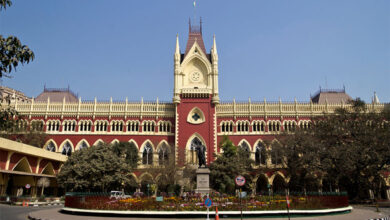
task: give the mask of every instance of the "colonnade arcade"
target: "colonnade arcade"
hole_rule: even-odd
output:
[[[58,191],[58,185],[55,177],[62,163],[66,161],[66,157],[41,149],[28,145],[2,138],[0,138],[0,153],[6,157],[1,157],[0,170],[0,195],[19,196],[23,195],[26,196],[39,196],[41,188],[38,183],[41,178],[46,178],[49,182],[49,186],[45,188],[44,195],[57,195]]]

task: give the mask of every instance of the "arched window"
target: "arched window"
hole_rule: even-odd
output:
[[[164,142],[163,144],[160,148],[158,153],[159,157],[159,165],[164,165],[169,163],[169,148]]]
[[[237,124],[237,132],[248,132],[249,130],[249,122],[247,121],[238,121]]]
[[[62,150],[62,154],[68,156],[70,156],[72,152],[72,148],[70,143],[67,141],[64,145]]]
[[[243,149],[247,154],[248,159],[250,156],[250,151],[251,153],[250,148],[247,143],[248,142],[243,141],[240,146],[242,150]]]
[[[107,121],[96,121],[95,130],[96,131],[107,131],[108,123]]]
[[[151,145],[149,144],[151,143],[147,143],[144,148],[142,159],[142,163],[146,165],[150,165],[153,164],[153,149]]]
[[[43,131],[44,124],[43,121],[39,121],[33,120],[31,123],[31,130],[36,131]]]
[[[190,151],[189,159],[189,163],[193,164],[197,164],[198,163],[197,148],[201,147],[203,145],[201,141],[200,142],[199,138],[195,137],[191,142]]]
[[[269,121],[268,124],[268,131],[271,132],[279,132],[280,130],[280,122],[278,121]]]
[[[282,164],[282,157],[280,156],[278,150],[279,152],[280,144],[278,143],[274,143],[273,145],[272,143],[271,159],[271,163],[277,165]]]
[[[255,156],[255,161],[256,165],[265,165],[266,163],[266,149],[264,145],[260,142],[259,142],[256,147]]]
[[[221,124],[221,132],[233,132],[233,128],[234,124],[232,121],[222,121]],[[238,130],[240,129],[238,128],[237,128]]]
[[[159,132],[171,132],[171,127],[169,122],[167,121],[160,121],[159,124]]]
[[[296,122],[294,121],[284,121],[284,130],[288,132],[294,132],[296,128]]]
[[[56,148],[53,142],[51,140],[47,146],[46,145],[46,150],[53,152],[57,151],[56,150]]]
[[[263,121],[254,121],[253,124],[253,132],[264,132],[265,130],[265,122]]]
[[[48,121],[47,124],[47,131],[59,131],[60,123],[59,121]]]
[[[84,141],[80,144],[79,149],[80,150],[87,148],[88,148],[88,146],[86,142]]]
[[[121,121],[113,121],[111,125],[111,130],[115,132],[122,131],[123,131],[123,122]]]
[[[127,131],[130,132],[138,132],[139,130],[139,122],[137,121],[128,121],[127,124]]]
[[[75,121],[64,121],[63,124],[63,131],[75,131],[76,123]]]
[[[79,131],[91,131],[92,126],[92,122],[90,121],[80,121],[79,124]]]
[[[155,131],[155,127],[153,126],[155,126],[154,121],[144,121],[143,124],[143,132],[153,132]]]

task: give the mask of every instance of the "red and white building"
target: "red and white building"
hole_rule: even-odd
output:
[[[196,164],[197,160],[193,147],[198,144],[206,146],[206,160],[209,165],[221,151],[218,144],[226,134],[235,144],[250,152],[252,159],[256,161],[256,166],[266,166],[270,172],[257,174],[257,189],[261,190],[269,184],[276,187],[278,181],[289,181],[280,170],[279,159],[272,152],[272,145],[268,146],[264,141],[275,142],[277,134],[284,130],[291,131],[298,127],[305,129],[310,126],[310,120],[312,116],[319,116],[325,113],[332,114],[337,107],[352,108],[347,102],[350,97],[343,91],[327,91],[321,90],[310,101],[303,103],[297,101],[286,103],[281,101],[275,102],[252,102],[249,98],[248,102],[224,102],[220,100],[218,86],[219,73],[218,68],[219,61],[215,36],[210,51],[206,50],[203,40],[201,26],[190,25],[187,44],[184,50],[180,48],[178,36],[176,40],[176,49],[173,57],[174,65],[174,86],[173,101],[169,103],[159,101],[151,102],[130,102],[126,99],[120,102],[83,101],[69,90],[59,90],[47,89],[35,99],[30,102],[12,102],[11,105],[26,118],[26,126],[36,129],[42,129],[50,136],[44,148],[48,150],[68,155],[84,147],[90,147],[100,142],[132,142],[139,148],[139,154],[142,159],[139,169],[152,166],[158,166],[165,159],[168,152],[175,152],[175,160],[178,167],[187,164]],[[139,182],[146,178],[159,178],[144,172],[136,172],[133,177]],[[367,107],[374,111],[381,111],[385,106],[375,101]],[[388,177],[385,184],[390,185]]]

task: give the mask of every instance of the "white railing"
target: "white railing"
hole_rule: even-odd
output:
[[[32,116],[59,116],[63,117],[65,116],[69,117],[90,116],[127,117],[161,117],[174,117],[175,113],[175,105],[172,103],[159,103],[159,101],[151,102],[144,102],[142,99],[141,102],[128,102],[127,100],[123,102],[114,102],[111,100],[107,102],[99,102],[95,99],[94,101],[81,101],[69,103],[65,102],[50,102],[50,100],[43,102],[36,102],[32,99],[31,103],[19,102],[13,102],[9,104],[12,107],[22,115],[31,117]]]
[[[262,117],[273,116],[319,116],[325,113],[334,113],[336,109],[343,108],[348,110],[352,110],[352,105],[343,103],[337,104],[318,104],[310,102],[305,103],[297,102],[284,103],[280,101],[278,102],[252,102],[250,101],[237,103],[234,99],[233,102],[227,103],[222,103],[216,106],[217,117],[239,117],[258,116]],[[386,104],[377,104],[366,104],[367,110],[371,112],[379,112],[383,110]]]

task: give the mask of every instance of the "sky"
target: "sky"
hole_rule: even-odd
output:
[[[192,0],[114,0],[66,0],[61,1],[43,0],[14,0],[12,6],[0,12],[0,34],[4,36],[15,35],[35,52],[34,62],[18,67],[16,72],[10,73],[15,77],[2,79],[1,85],[16,89],[31,97],[37,97],[43,90],[45,84],[47,88],[70,88],[84,100],[110,100],[125,100],[126,96],[130,101],[153,100],[171,101],[173,94],[173,57],[177,33],[179,36],[181,50],[184,54],[188,33],[188,20],[201,17],[203,22],[203,37],[207,52],[211,50],[213,33],[216,37],[219,59],[219,93],[222,101],[246,101],[250,97],[252,101],[276,101],[280,99],[284,101],[307,101],[320,87],[330,89],[342,89],[345,85],[346,92],[353,98],[359,97],[370,103],[375,90],[381,102],[390,102],[390,0],[293,0],[247,0],[243,1],[223,0],[197,0],[195,12]]]

